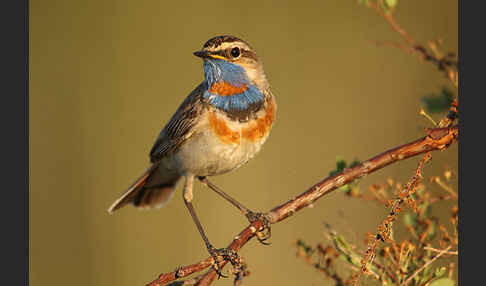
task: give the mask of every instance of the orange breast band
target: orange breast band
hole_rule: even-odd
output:
[[[213,83],[209,90],[210,93],[217,94],[221,96],[230,96],[236,94],[240,94],[244,92],[247,88],[246,84],[244,84],[240,87],[236,87],[225,81],[220,81]]]
[[[226,119],[221,119],[216,116],[215,112],[211,112],[209,115],[209,119],[210,125],[213,131],[223,143],[229,144],[236,143],[240,143],[241,138],[246,139],[253,142],[261,139],[268,134],[275,118],[275,106],[273,101],[270,101],[265,111],[265,115],[251,122],[248,127],[241,129],[241,137],[239,130],[235,131],[231,130],[226,123]]]

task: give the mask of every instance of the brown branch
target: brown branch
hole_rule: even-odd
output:
[[[349,168],[316,184],[307,191],[295,198],[271,210],[269,214],[271,218],[271,222],[274,223],[281,221],[299,210],[311,204],[319,198],[340,187],[397,161],[421,154],[429,151],[442,150],[446,148],[457,139],[458,133],[458,126],[451,128],[437,128],[428,130],[429,135],[410,143],[394,148],[372,158],[352,168]]]
[[[298,211],[310,205],[318,199],[342,186],[391,164],[404,159],[428,152],[438,150],[443,150],[458,140],[458,126],[448,128],[427,129],[428,135],[412,142],[405,144],[382,153],[354,167],[346,169],[339,173],[329,177],[319,182],[297,197],[272,209],[267,214],[272,224],[277,223],[289,217]],[[182,278],[209,267],[213,263],[213,258],[208,258],[200,262],[180,268],[172,273],[162,274],[157,279],[146,285],[150,286],[160,286],[179,278]],[[248,226],[236,236],[228,247],[237,252],[251,239],[256,235],[257,230],[262,229],[263,225],[261,220],[257,220]],[[197,285],[203,286],[211,284],[216,277],[216,272],[211,268],[201,279]],[[227,263],[227,261],[221,261],[219,264],[222,269]]]

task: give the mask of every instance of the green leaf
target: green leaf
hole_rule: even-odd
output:
[[[352,168],[361,164],[362,163],[358,160],[354,160],[350,165],[349,168]]]
[[[415,279],[415,280],[419,286],[421,282],[422,284],[429,280],[429,275],[431,268],[430,264],[429,266],[425,267],[424,271],[423,272],[421,280],[418,275],[414,277],[418,278],[420,279]]]
[[[353,252],[352,248],[345,240],[343,236],[339,235],[333,235],[333,239],[332,240],[336,250],[341,254],[340,258],[355,266],[360,267],[360,263],[361,256]]]
[[[347,192],[351,191],[351,189],[349,185],[350,184],[345,184],[347,185],[344,185],[338,188],[338,190],[343,192]]]
[[[431,221],[430,228],[428,234],[428,235],[431,240],[434,236],[436,232],[436,225],[435,221]]]
[[[411,212],[407,212],[403,217],[404,221],[404,224],[407,226],[412,226],[410,227],[415,228],[417,225],[417,214]]]
[[[397,4],[398,0],[385,0],[386,5],[390,8],[394,8]]]
[[[343,170],[345,169],[343,168],[346,168],[347,163],[343,160],[338,160],[336,166],[337,164],[337,169],[339,172]]]
[[[439,277],[443,276],[446,272],[446,267],[442,266],[444,267],[436,268],[435,271],[434,276],[438,278]]]
[[[430,202],[425,201],[420,204],[419,203],[418,210],[419,208],[419,213],[422,214],[421,217],[422,219],[429,218],[431,216],[431,212],[432,208],[429,203]]]
[[[352,194],[357,195],[360,193],[360,189],[358,185],[359,181],[355,181],[355,182],[350,184],[350,189],[349,187],[348,193]]]
[[[331,171],[330,171],[329,175],[332,176],[341,172],[346,168],[348,168],[347,162],[345,160],[338,158],[336,162],[336,169]],[[354,167],[360,164],[361,164],[361,162],[357,160],[354,160],[349,167],[350,168]]]
[[[416,189],[416,193],[421,196],[423,195],[425,190],[425,186],[420,184],[421,185],[418,185]],[[413,198],[416,199],[416,195],[414,194],[412,194]]]
[[[334,238],[334,242],[336,247],[338,250],[342,250],[348,252],[352,251],[351,250],[351,248],[346,241],[343,236],[339,235],[336,235]]]
[[[297,242],[297,246],[301,247],[307,255],[308,254],[309,254],[313,252],[313,251],[312,247],[308,245],[302,240],[298,239]]]
[[[344,160],[338,157],[336,163],[336,169],[331,171],[330,170],[329,176],[332,176],[337,174],[341,172],[345,169],[354,167],[360,164],[361,164],[361,162],[357,160],[355,160],[348,166],[347,162]],[[359,193],[358,182],[353,182],[355,183],[348,184],[341,186],[338,190],[345,192],[348,194],[351,192],[355,193],[355,194]]]
[[[335,169],[331,171],[330,170],[329,176],[332,176],[340,172],[345,168],[346,164],[347,163],[343,160],[338,160],[336,163],[336,169]]]
[[[448,110],[450,106],[453,101],[454,97],[453,93],[446,88],[442,88],[441,92],[439,95],[431,94],[427,96],[422,97],[421,99],[422,105],[423,103],[424,108],[427,112],[434,113],[444,112]]]
[[[436,280],[435,280],[430,283],[429,286],[455,286],[455,281],[449,278],[441,278]]]

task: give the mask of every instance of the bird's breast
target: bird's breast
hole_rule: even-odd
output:
[[[190,173],[202,176],[222,174],[235,169],[246,163],[258,153],[266,140],[275,119],[276,105],[273,97],[265,103],[265,107],[258,111],[252,119],[245,122],[241,122],[237,120],[232,120],[223,112],[216,108],[209,108],[205,113],[194,133],[191,137],[178,151],[175,155],[167,159],[172,168],[178,169],[180,173]]]
[[[256,144],[260,141],[265,140],[269,133],[275,119],[276,107],[275,101],[272,99],[267,102],[266,106],[259,111],[255,113],[255,116],[246,122],[241,122],[237,120],[232,120],[223,113],[216,109],[209,111],[208,116],[209,127],[216,137],[224,144],[236,144],[240,145],[245,143]]]

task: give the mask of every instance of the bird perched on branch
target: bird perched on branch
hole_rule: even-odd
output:
[[[248,43],[234,36],[217,36],[207,41],[201,50],[193,53],[203,59],[204,81],[190,93],[160,133],[150,152],[151,165],[108,210],[111,213],[128,204],[144,208],[161,207],[171,198],[180,179],[184,177],[183,199],[204,241],[209,252],[216,262],[219,255],[229,260],[237,254],[227,249],[216,249],[210,243],[199,221],[192,205],[193,195],[193,183],[196,178],[234,205],[252,222],[259,218],[265,221],[265,234],[258,237],[263,244],[270,236],[269,220],[261,213],[254,213],[210,182],[206,177],[223,174],[234,170],[246,163],[258,153],[268,136],[275,119],[276,111],[276,101],[270,90],[263,68],[262,63]],[[219,264],[215,263],[220,276]]]

